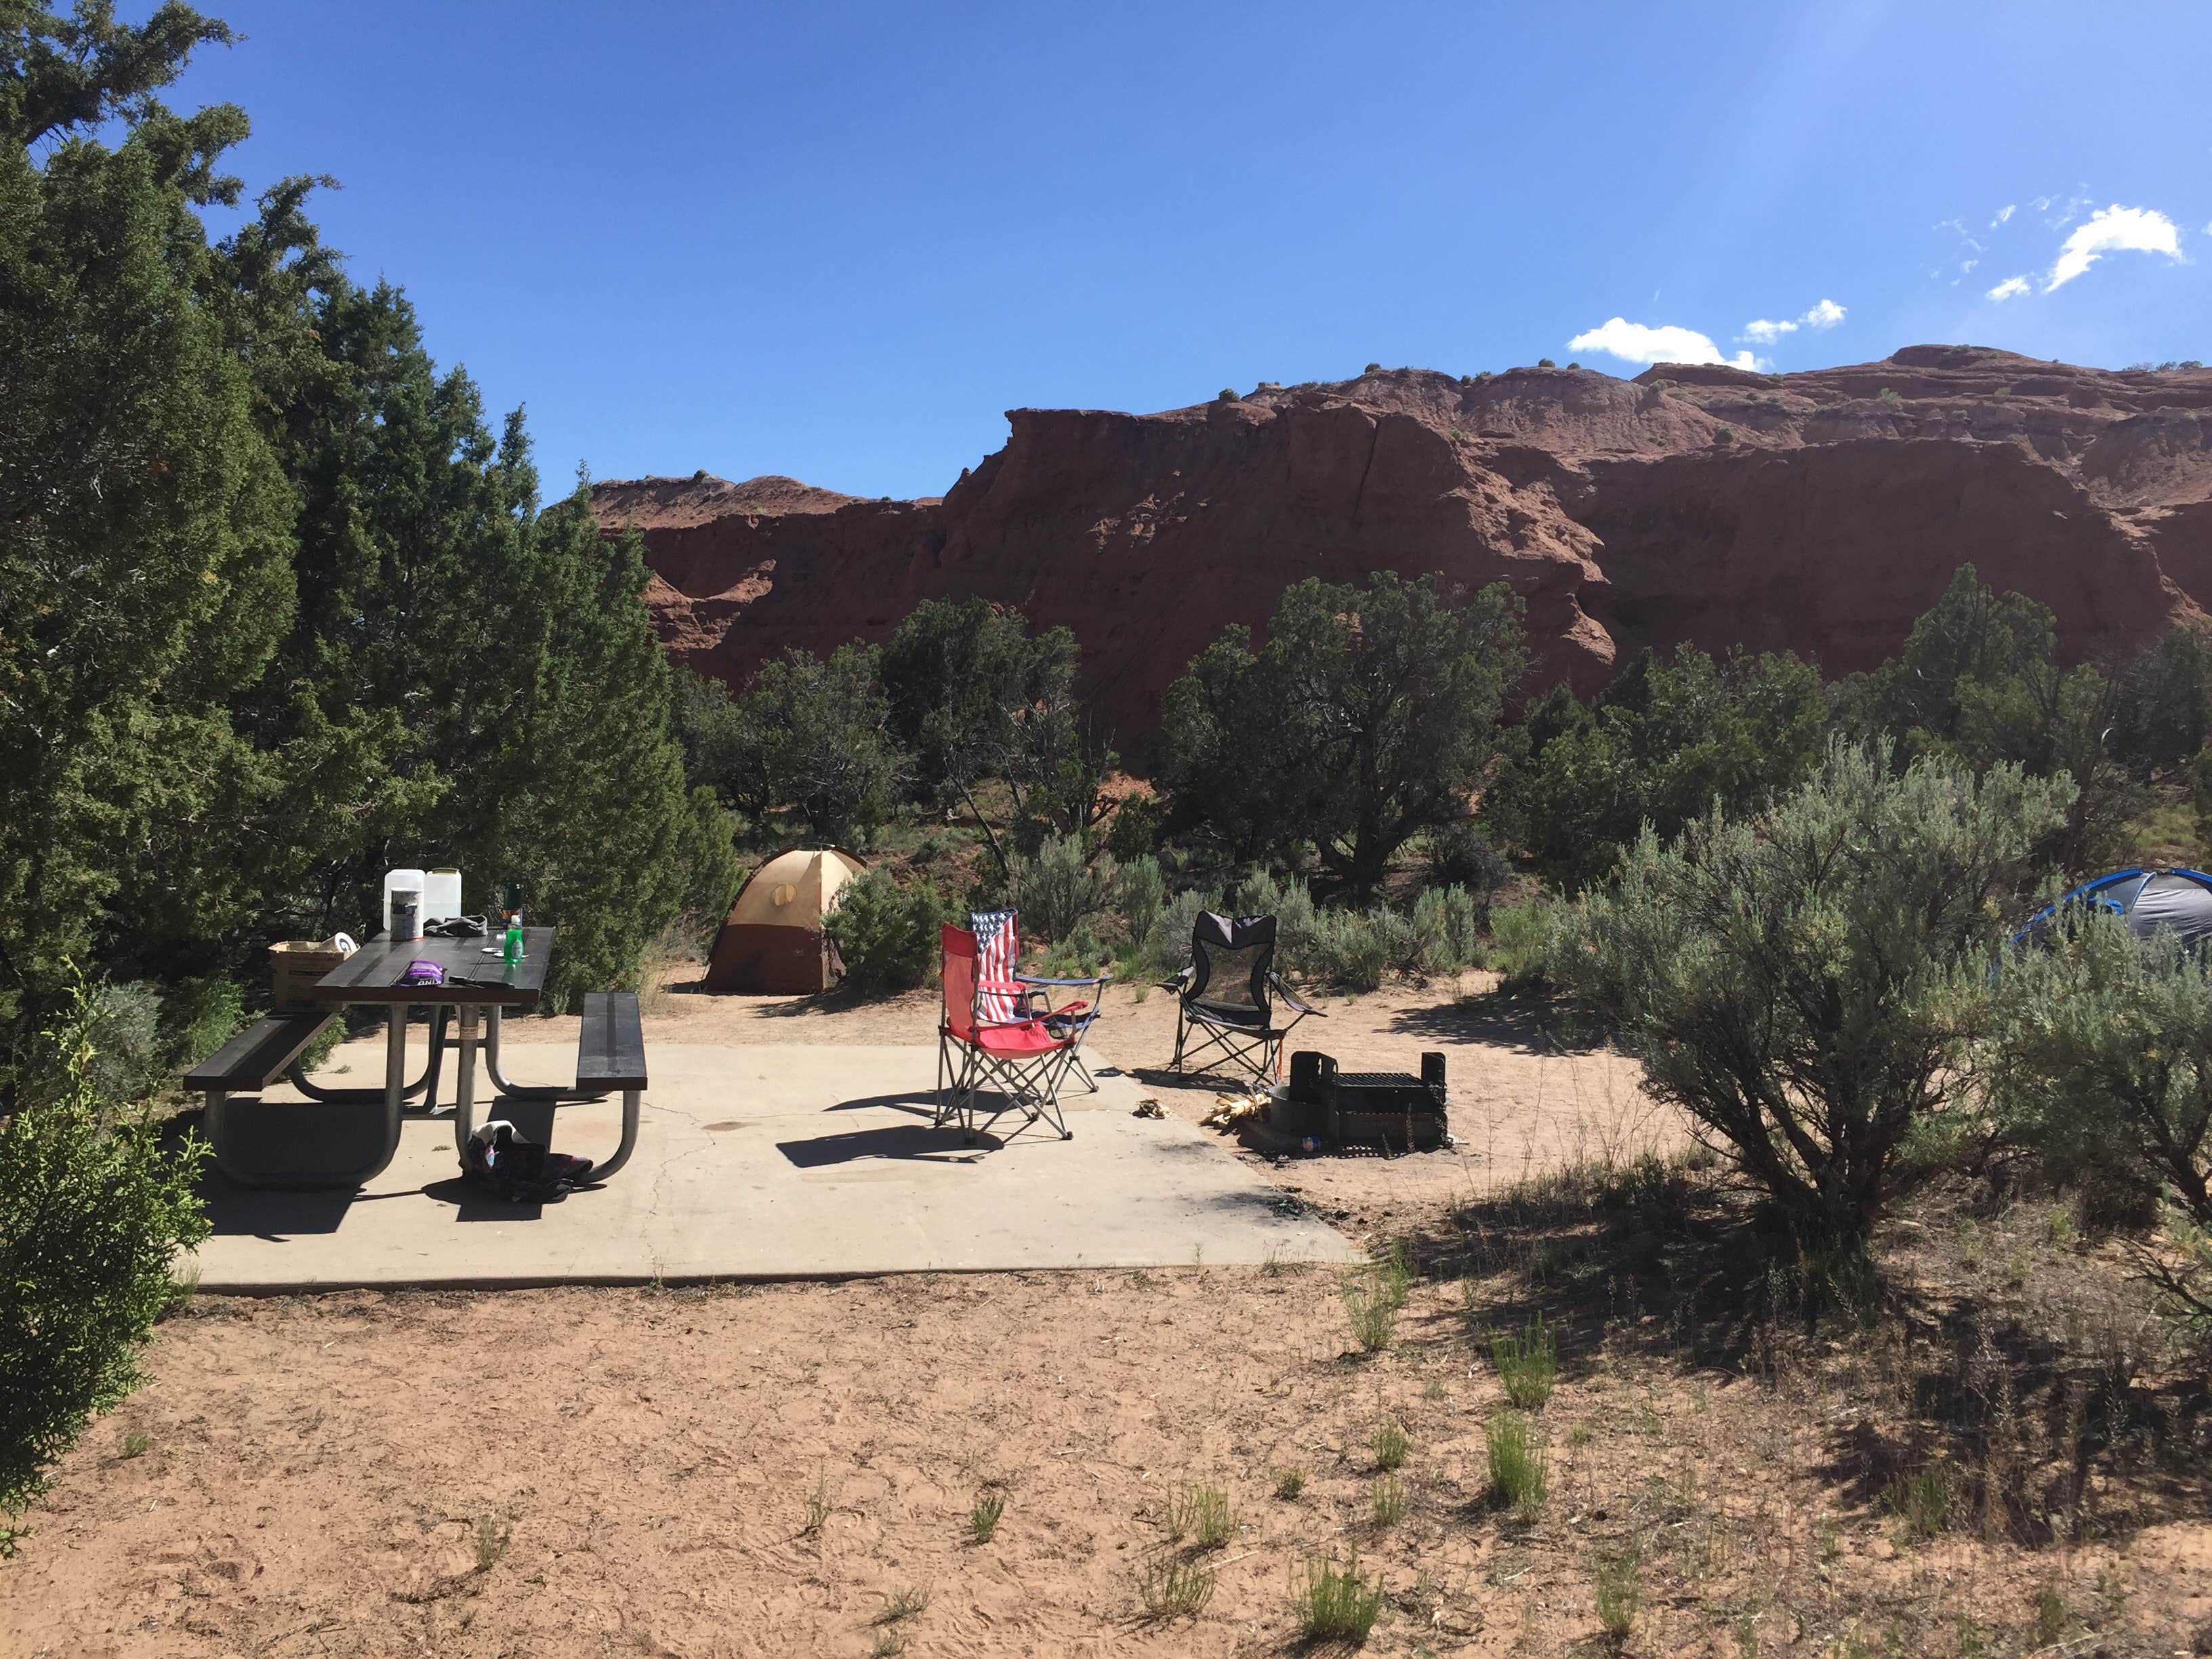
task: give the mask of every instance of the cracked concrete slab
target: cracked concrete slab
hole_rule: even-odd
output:
[[[635,1158],[607,1184],[545,1206],[509,1206],[459,1178],[449,1118],[410,1118],[392,1166],[354,1194],[248,1191],[210,1173],[207,1188],[214,1233],[197,1253],[203,1290],[272,1294],[360,1287],[479,1287],[694,1279],[838,1277],[893,1273],[1352,1261],[1352,1243],[1315,1218],[1281,1213],[1279,1195],[1187,1121],[1133,1116],[1142,1091],[1093,1050],[1099,1093],[1072,1090],[1065,1098],[1072,1141],[1012,1114],[977,1144],[930,1122],[937,1054],[926,1046],[648,1044],[650,1075]],[[550,1129],[555,1147],[586,1156],[611,1153],[619,1135],[619,1100],[561,1108]],[[555,1081],[571,1057],[556,1048],[514,1046],[506,1057],[518,1081]],[[345,1044],[332,1060],[362,1082],[381,1075],[381,1038]],[[495,1107],[533,1135],[545,1133],[522,1111]]]

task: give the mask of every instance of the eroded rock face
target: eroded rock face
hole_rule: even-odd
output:
[[[602,523],[643,531],[655,620],[672,651],[734,682],[787,645],[824,652],[853,637],[879,641],[922,599],[979,595],[1076,632],[1099,728],[1140,766],[1164,689],[1228,623],[1262,627],[1283,587],[1308,575],[1352,582],[1380,568],[1476,586],[1503,580],[1524,599],[1537,688],[1563,679],[1587,692],[1645,645],[1794,649],[1840,675],[1890,655],[1963,562],[2052,607],[2069,658],[2132,643],[2212,606],[2212,370],[2108,373],[1977,348],[1924,346],[1879,362],[1778,377],[1712,367],[1661,366],[1630,382],[1589,371],[1526,369],[1477,380],[1400,369],[1147,416],[1079,410],[1011,410],[1009,441],[935,501],[865,501],[784,479],[648,479],[595,487]]]

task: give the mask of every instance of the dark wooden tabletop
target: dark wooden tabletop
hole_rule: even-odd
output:
[[[318,981],[312,993],[316,1002],[326,1005],[402,1003],[417,1006],[496,1005],[505,1008],[529,1008],[539,1000],[557,931],[550,927],[524,929],[525,960],[507,965],[500,954],[501,933],[465,939],[433,937],[404,943],[389,941],[379,934]],[[411,961],[433,961],[444,969],[448,982],[434,986],[409,986],[399,983]]]

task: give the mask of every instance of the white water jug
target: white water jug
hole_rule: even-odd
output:
[[[457,868],[430,869],[426,874],[422,891],[422,915],[423,921],[428,924],[462,915],[461,875]]]
[[[422,903],[426,881],[426,872],[418,868],[399,868],[388,871],[384,879],[383,927],[387,938],[391,936],[393,921],[393,902],[396,893],[405,892],[414,898],[418,925],[422,915]]]

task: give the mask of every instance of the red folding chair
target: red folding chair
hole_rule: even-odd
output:
[[[936,1126],[957,1120],[972,1139],[981,1116],[984,1130],[1007,1111],[1020,1110],[1030,1124],[1042,1118],[1066,1139],[1073,1138],[1057,1098],[1060,1085],[1074,1061],[1087,1019],[1078,1022],[1049,1011],[1030,1012],[1031,988],[1010,979],[987,978],[976,933],[947,925],[941,927],[940,1035]],[[1005,1103],[985,1113],[978,1105],[978,1096],[988,1088]]]

